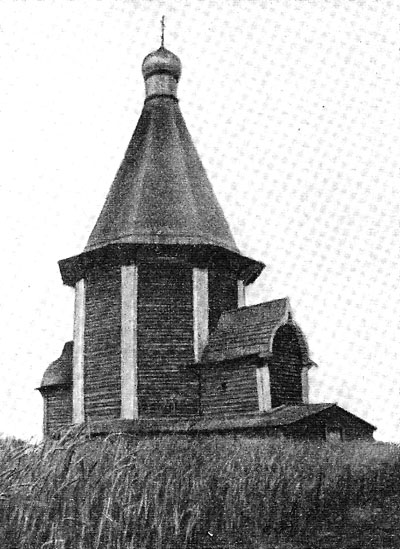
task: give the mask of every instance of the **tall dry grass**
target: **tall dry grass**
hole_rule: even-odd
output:
[[[400,487],[400,452],[396,446],[366,443],[329,445],[284,441],[221,437],[198,439],[167,437],[142,440],[129,440],[115,435],[104,439],[87,440],[83,435],[68,434],[62,440],[33,446],[16,441],[4,440],[0,446],[0,545],[5,549],[28,549],[56,547],[84,549],[223,547],[261,548],[270,538],[283,537],[293,539],[323,523],[340,520],[354,504],[377,502]]]

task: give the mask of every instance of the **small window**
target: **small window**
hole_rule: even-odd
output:
[[[336,426],[327,426],[326,429],[326,441],[333,442],[339,442],[343,440],[343,431],[342,427]]]

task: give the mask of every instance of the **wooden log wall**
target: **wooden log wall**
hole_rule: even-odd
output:
[[[102,269],[95,269],[88,274],[86,282],[86,303],[84,349],[84,396],[85,418],[94,420],[119,418],[121,406],[120,374],[121,338],[121,270],[119,266]]]
[[[218,323],[219,318],[222,312],[230,310],[237,309],[238,305],[238,293],[237,278],[235,274],[224,265],[216,265],[209,268],[209,330],[211,334],[215,329]]]
[[[343,441],[362,440],[369,441],[373,440],[373,427],[367,424],[355,416],[342,410],[336,406],[322,411],[315,415],[309,416],[294,424],[283,428],[283,433],[287,436],[303,440],[318,440]]]
[[[286,427],[282,429],[283,434],[288,437],[300,440],[312,440],[316,441],[325,440],[325,424],[317,421],[313,418],[308,418],[300,422]]]
[[[282,405],[302,404],[302,390],[301,373],[302,363],[301,356],[296,334],[293,328],[289,325],[285,325],[278,329],[274,339],[273,348],[273,356],[270,365],[271,399],[272,408]]]
[[[139,416],[181,416],[197,413],[199,396],[197,379],[191,374],[187,373],[185,366],[194,361],[193,332],[193,298],[192,267],[183,263],[171,263],[165,262],[141,263],[138,267],[138,388]]]
[[[258,395],[257,390],[256,367],[255,363],[239,364],[233,366],[226,364],[215,367],[205,367],[202,372],[201,387],[201,410],[204,415],[213,414],[221,414],[253,412],[258,412]]]
[[[338,428],[341,428],[344,441],[359,440],[372,440],[374,430],[372,426],[366,423],[355,416],[337,407],[333,407],[323,411],[319,414],[317,418],[320,423],[323,424],[328,432]]]
[[[70,426],[72,422],[72,387],[49,387],[43,395],[44,399],[44,435],[51,435],[62,429]]]

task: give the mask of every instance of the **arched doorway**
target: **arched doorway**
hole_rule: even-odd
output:
[[[276,332],[272,344],[272,357],[270,365],[271,401],[272,408],[283,405],[290,405],[301,404],[306,401],[302,378],[302,373],[304,368],[308,368],[309,363],[308,346],[304,335],[298,326],[291,322],[282,325]]]

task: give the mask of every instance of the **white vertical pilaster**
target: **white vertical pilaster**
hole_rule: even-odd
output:
[[[44,393],[42,393],[43,399],[43,434],[46,436],[48,433],[47,424],[48,412],[48,408],[47,395]]]
[[[83,423],[85,418],[84,413],[84,339],[85,317],[85,281],[82,279],[76,283],[75,290],[74,335],[73,360],[73,424]]]
[[[195,362],[199,362],[203,351],[208,341],[209,300],[208,299],[208,270],[194,267],[193,270],[193,318],[194,340],[194,352]]]
[[[136,265],[121,266],[121,418],[126,419],[138,419],[137,372],[137,301],[138,279],[138,269]]]
[[[256,368],[257,384],[259,411],[264,412],[270,410],[272,406],[271,403],[270,378],[268,365],[261,366],[263,367]]]
[[[245,286],[243,281],[242,280],[238,280],[237,284],[238,294],[238,308],[244,307],[246,305],[245,290]]]
[[[309,402],[309,386],[308,371],[308,367],[303,367],[301,373],[302,396],[302,400],[304,404],[308,404]]]

